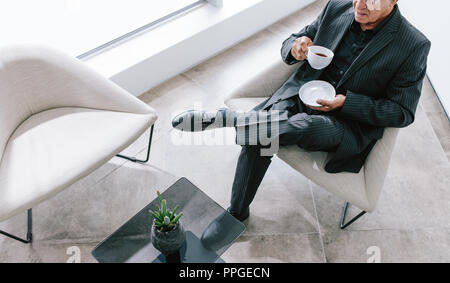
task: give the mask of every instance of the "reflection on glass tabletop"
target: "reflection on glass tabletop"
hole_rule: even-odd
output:
[[[220,257],[245,230],[245,225],[236,219],[198,188],[185,178],[181,178],[161,194],[167,202],[169,208],[172,209],[179,204],[178,212],[183,212],[181,222],[186,232],[186,241],[180,251],[181,262],[196,262],[203,263],[220,261]],[[127,262],[141,263],[164,262],[165,258],[153,246],[151,242],[151,231],[153,218],[148,211],[155,210],[160,201],[156,198],[110,236],[100,243],[92,252],[93,257],[100,262],[112,262],[116,263]],[[202,233],[219,218],[221,225],[225,225],[226,234],[213,245],[202,242]]]

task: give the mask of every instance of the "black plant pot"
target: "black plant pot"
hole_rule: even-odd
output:
[[[166,257],[167,261],[175,261],[174,259],[177,254],[179,259],[179,251],[183,245],[186,239],[186,235],[182,225],[179,220],[174,229],[170,231],[166,232],[162,232],[157,229],[153,223],[151,235],[151,241],[154,247],[162,253]]]

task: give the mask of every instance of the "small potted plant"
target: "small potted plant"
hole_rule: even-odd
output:
[[[175,214],[175,213],[179,207],[178,204],[173,210],[169,210],[165,199],[162,199],[160,192],[157,192],[160,206],[157,206],[157,211],[149,211],[153,218],[153,222],[151,236],[152,245],[163,254],[167,258],[174,255],[179,255],[179,251],[184,243],[186,238],[185,232],[179,220],[184,213]]]

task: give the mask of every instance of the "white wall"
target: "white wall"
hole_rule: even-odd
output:
[[[399,6],[402,14],[415,26],[425,34],[432,43],[432,46],[428,62],[428,75],[448,116],[450,117],[450,72],[448,68],[450,67],[450,54],[449,50],[450,44],[450,33],[449,29],[450,25],[450,16],[448,15],[450,11],[450,1],[446,0],[434,0],[430,1],[422,0],[399,0]]]

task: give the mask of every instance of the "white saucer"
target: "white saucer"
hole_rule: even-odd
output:
[[[315,102],[319,99],[330,100],[336,96],[336,92],[333,86],[329,83],[324,81],[319,80],[315,80],[307,83],[302,86],[299,91],[299,95],[304,104],[311,106],[321,107],[321,105]]]

